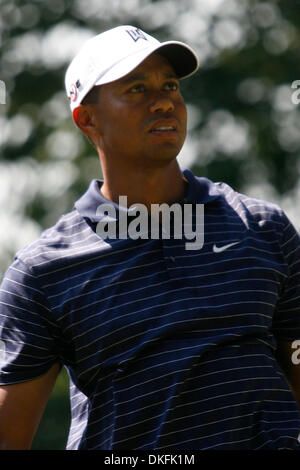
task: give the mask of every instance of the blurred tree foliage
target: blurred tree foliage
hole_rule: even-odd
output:
[[[292,101],[291,83],[300,78],[298,70],[300,43],[300,0],[255,1],[251,0],[110,0],[0,0],[0,79],[5,82],[7,90],[6,105],[0,105],[0,208],[1,238],[0,269],[4,271],[18,248],[56,221],[61,214],[70,210],[75,200],[85,191],[90,180],[101,177],[101,170],[93,148],[79,133],[72,121],[64,91],[64,72],[69,61],[84,40],[92,35],[121,24],[133,24],[162,40],[175,39],[186,41],[199,53],[201,67],[197,74],[182,83],[182,90],[188,104],[189,116],[189,138],[182,154],[182,164],[215,181],[224,181],[241,191],[247,191],[260,186],[275,197],[290,196],[297,208],[299,191],[300,131],[299,108]],[[60,444],[51,440],[51,436],[58,436],[60,426],[64,437],[69,417],[66,402],[66,375],[62,374],[54,393],[43,431],[39,431],[33,448],[59,448],[65,437],[60,438]],[[59,422],[59,416],[63,416],[64,425]],[[58,411],[52,415],[52,405]]]

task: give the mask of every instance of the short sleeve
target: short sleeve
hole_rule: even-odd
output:
[[[283,340],[290,341],[300,338],[300,237],[296,230],[284,213],[283,220],[284,226],[281,238],[281,251],[287,266],[287,277],[282,288],[273,321],[273,332],[276,338]]]
[[[0,288],[0,346],[1,350],[0,359],[0,384],[3,385],[16,383],[34,379],[46,373],[55,362],[60,362],[55,339],[52,332],[55,325],[51,325],[49,312],[43,292],[39,287],[38,281],[27,266],[17,258],[6,272]]]

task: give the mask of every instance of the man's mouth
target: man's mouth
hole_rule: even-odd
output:
[[[174,124],[166,125],[168,124],[157,124],[152,127],[149,132],[152,133],[170,133],[177,132],[177,126]]]
[[[170,126],[160,126],[158,127],[153,129],[149,132],[153,132],[170,131],[175,131],[176,129],[174,127]]]

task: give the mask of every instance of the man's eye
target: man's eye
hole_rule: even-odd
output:
[[[133,93],[137,93],[144,92],[146,88],[145,87],[143,84],[137,84],[130,88],[130,92]]]
[[[165,88],[169,91],[174,91],[178,90],[179,86],[177,82],[168,82],[165,86]]]

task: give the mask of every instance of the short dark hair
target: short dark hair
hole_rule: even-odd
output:
[[[94,86],[87,94],[83,99],[81,103],[83,105],[91,104],[95,104],[98,102],[99,94],[99,90],[100,86]]]

